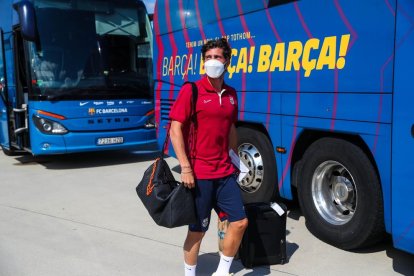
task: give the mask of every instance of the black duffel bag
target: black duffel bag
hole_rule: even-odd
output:
[[[182,226],[196,223],[196,215],[193,195],[192,191],[184,186],[183,184],[176,181],[166,161],[164,160],[163,155],[166,145],[169,141],[169,129],[168,129],[163,148],[159,157],[148,167],[143,176],[136,189],[137,194],[152,218],[158,225],[170,228]],[[194,113],[197,96],[197,89],[194,83],[191,83],[193,92],[192,105],[192,117],[195,118]]]
[[[184,186],[184,185],[176,181],[166,161],[161,157],[156,159],[154,163],[146,170],[142,179],[136,188],[137,193],[142,202],[153,219],[158,225],[170,228],[196,223],[196,216],[192,191]]]

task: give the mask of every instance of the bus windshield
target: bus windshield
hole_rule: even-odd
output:
[[[152,62],[152,36],[150,23],[144,6],[135,1],[81,0],[34,0],[39,40],[35,43],[29,43],[29,56],[31,64],[31,80],[34,95],[45,96],[49,99],[119,98],[152,98],[153,93]]]

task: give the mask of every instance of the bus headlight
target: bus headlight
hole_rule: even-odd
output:
[[[64,126],[57,122],[47,119],[37,116],[33,116],[33,120],[36,126],[42,133],[47,134],[64,134],[68,132],[68,131]]]

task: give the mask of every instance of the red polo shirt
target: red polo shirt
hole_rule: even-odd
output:
[[[236,91],[231,87],[224,84],[222,88],[226,90],[220,95],[214,89],[206,77],[204,77],[196,83],[198,90],[198,98],[196,106],[196,116],[198,127],[194,138],[189,137],[189,129],[191,113],[192,90],[192,86],[187,84],[182,87],[170,113],[170,119],[184,123],[184,128],[183,132],[187,155],[190,159],[196,179],[212,179],[224,177],[233,173],[235,169],[229,156],[229,136],[231,125],[237,121],[238,107]],[[195,142],[195,146],[189,145],[189,138]]]

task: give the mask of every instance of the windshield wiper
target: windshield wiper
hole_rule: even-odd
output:
[[[78,96],[83,94],[85,93],[78,93],[81,92],[85,92],[80,89],[76,87],[72,88],[68,88],[63,90],[54,90],[50,91],[54,94],[51,94],[47,95],[47,99],[53,101],[62,99],[69,98],[72,96]]]
[[[69,99],[73,97],[86,96],[90,95],[103,96],[107,96],[112,94],[115,96],[119,94],[119,92],[123,92],[127,88],[115,87],[90,86],[86,87],[78,87],[68,88],[56,90],[52,92],[53,94],[48,95],[46,99],[53,101],[63,99]],[[98,92],[100,93],[95,93]]]

